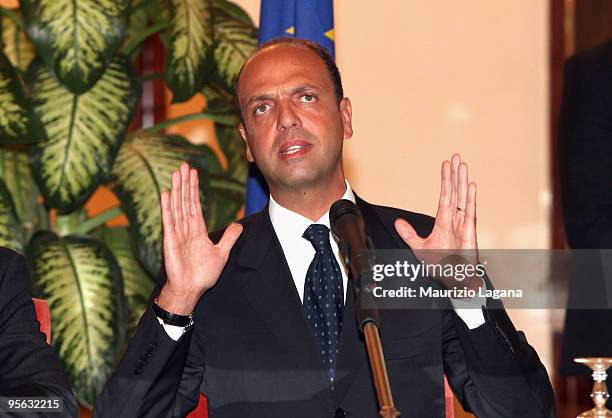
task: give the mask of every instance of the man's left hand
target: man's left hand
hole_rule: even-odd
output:
[[[396,230],[405,243],[409,245],[419,259],[427,263],[438,263],[445,255],[459,255],[468,259],[470,263],[474,264],[478,262],[478,251],[476,231],[476,186],[474,182],[468,183],[468,167],[466,163],[462,162],[459,154],[453,154],[450,163],[447,159],[442,163],[441,174],[441,189],[438,208],[432,232],[426,237],[420,237],[407,220],[398,218],[395,222]],[[437,252],[427,250],[442,250]]]

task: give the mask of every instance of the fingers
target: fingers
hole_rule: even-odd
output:
[[[465,222],[471,222],[475,223],[476,219],[476,202],[477,192],[476,183],[470,182],[467,188],[467,198],[465,218]]]
[[[170,196],[169,191],[163,190],[161,194],[161,202],[162,218],[163,232],[170,233],[173,229],[172,215],[171,211]]]
[[[190,188],[191,186],[190,201],[191,213],[197,220],[201,219],[205,230],[206,226],[203,213],[201,207],[199,191],[199,179],[197,170],[191,167],[190,172]]]
[[[191,194],[192,190],[190,184],[190,171],[187,163],[182,163],[178,169],[172,173],[170,199],[170,205],[174,229],[185,236],[189,234],[189,227],[191,216]]]
[[[420,250],[423,246],[424,239],[418,236],[418,235],[412,226],[405,219],[397,218],[394,224],[396,230],[402,239],[410,248],[414,250]]]
[[[241,234],[243,229],[242,225],[237,223],[233,223],[227,227],[221,239],[216,247],[220,249],[223,254],[227,256],[235,243]]]
[[[170,195],[172,218],[175,228],[178,228],[182,221],[181,196],[181,176],[179,171],[175,171],[172,175],[171,182],[171,190]]]
[[[457,201],[458,179],[458,172],[459,166],[461,162],[460,154],[454,154],[451,159],[450,166],[451,164],[451,207],[456,208],[457,206]]]
[[[468,169],[467,165],[463,162],[461,162],[458,168],[457,183],[457,208],[466,209],[468,186]],[[464,213],[465,212],[457,211],[460,213]]]
[[[180,165],[179,169],[172,173],[171,186],[171,191],[169,197],[169,204],[171,215],[171,222],[174,230],[179,232],[183,237],[188,237],[194,234],[198,235],[202,233],[206,233],[206,226],[201,208],[199,192],[199,183],[198,174],[196,169],[190,168],[188,164],[184,162]]]
[[[197,204],[199,204],[198,176],[196,170],[192,168],[189,172],[190,180],[189,182],[190,186],[190,192],[189,197],[190,195],[189,203],[190,211],[191,215],[198,215],[198,209]]]
[[[180,164],[181,186],[181,208],[183,217],[186,221],[190,218],[191,214],[191,207],[190,196],[191,192],[190,183],[190,177],[189,168],[188,164],[184,163]],[[189,222],[185,222],[185,227],[188,227]]]
[[[450,206],[451,202],[452,187],[451,184],[451,167],[450,162],[446,160],[447,161],[443,161],[441,171],[441,188],[439,202],[439,207],[446,207]]]

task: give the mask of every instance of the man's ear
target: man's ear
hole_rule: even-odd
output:
[[[349,99],[345,97],[341,100],[340,105],[340,110],[343,122],[343,136],[345,140],[349,139],[353,136],[352,119],[352,107]]]
[[[248,133],[245,126],[244,127],[244,123],[240,123],[238,127],[238,129],[243,140],[245,144],[246,152],[246,157],[249,162],[254,162],[254,159],[251,153],[248,141]]]

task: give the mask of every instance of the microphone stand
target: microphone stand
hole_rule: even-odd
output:
[[[372,263],[369,255],[364,253],[352,255],[348,243],[343,240],[338,244],[346,266],[350,267],[354,284],[355,310],[355,317],[358,329],[364,334],[371,369],[380,407],[379,414],[381,418],[395,418],[400,416],[400,412],[395,408],[388,378],[384,356],[378,329],[379,317],[372,291],[369,285],[371,283]],[[368,286],[363,292],[361,284],[363,279],[367,280]],[[361,309],[363,299],[367,300],[368,309]],[[368,237],[367,242],[367,248],[374,249]]]

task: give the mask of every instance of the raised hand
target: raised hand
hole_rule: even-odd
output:
[[[406,220],[398,218],[395,222],[396,230],[400,236],[411,248],[419,258],[427,263],[440,262],[436,257],[436,252],[427,250],[443,250],[437,253],[440,257],[452,254],[460,255],[467,259],[472,264],[477,262],[478,252],[476,229],[476,186],[474,182],[468,183],[468,167],[461,159],[460,154],[454,154],[449,163],[448,159],[442,163],[441,176],[441,189],[438,208],[433,229],[428,237],[420,237]]]
[[[169,312],[185,315],[192,313],[200,297],[216,283],[226,263],[231,249],[242,232],[242,226],[234,223],[227,228],[218,244],[214,244],[209,238],[200,203],[197,170],[189,168],[188,164],[184,163],[172,175],[171,191],[162,191],[161,198],[163,233],[163,252],[167,280],[157,300],[158,305]]]

